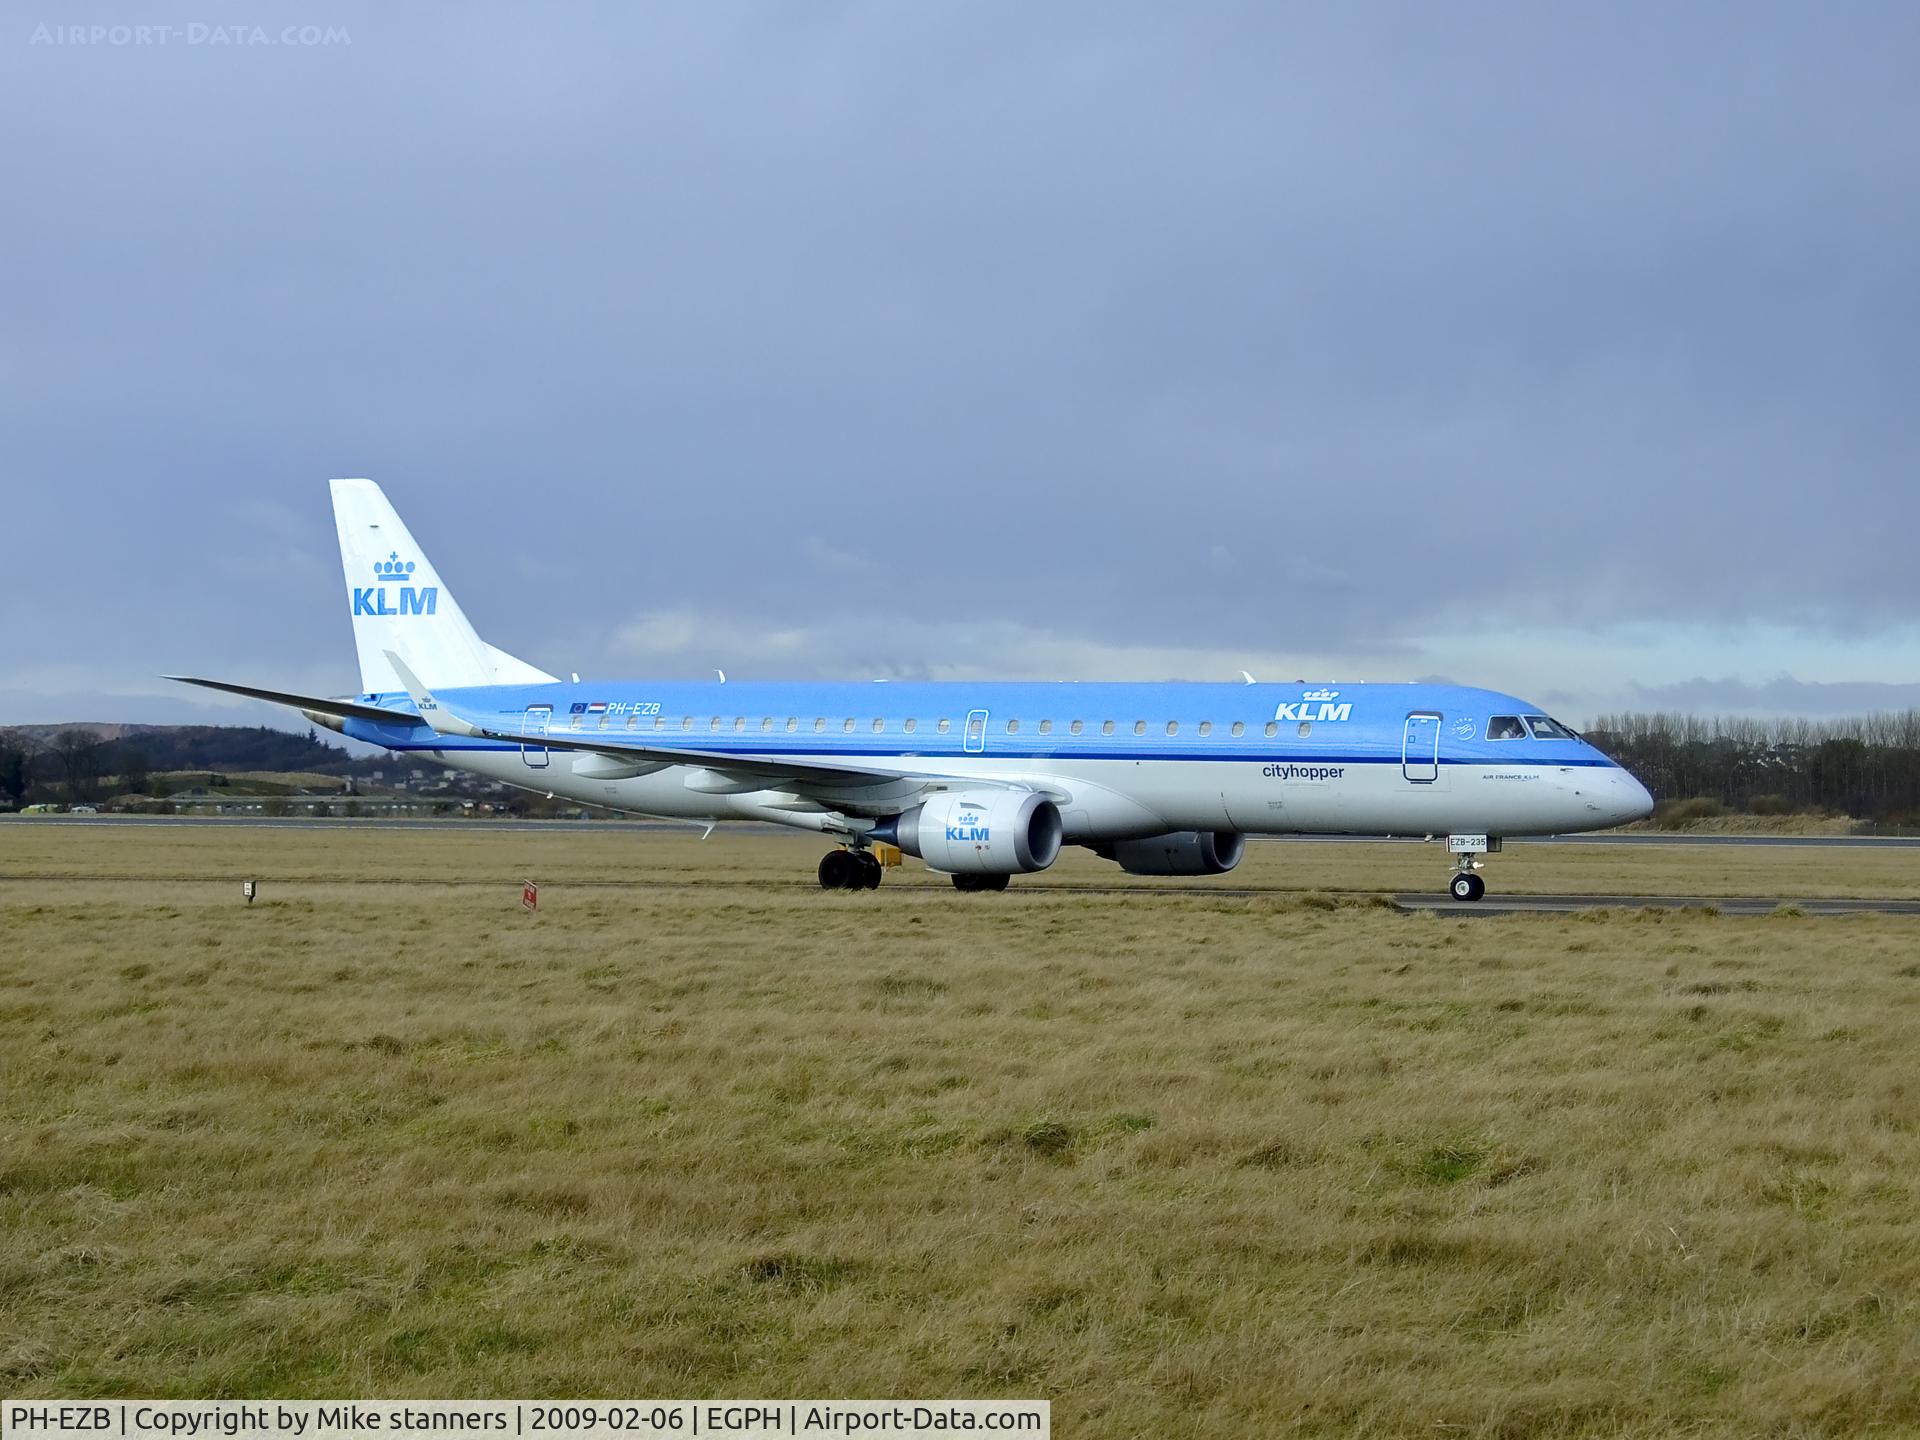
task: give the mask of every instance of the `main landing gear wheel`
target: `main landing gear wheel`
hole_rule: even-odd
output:
[[[882,875],[882,867],[878,859],[868,851],[837,849],[825,855],[820,863],[818,873],[819,883],[823,889],[868,890],[878,888]]]
[[[1485,884],[1479,875],[1469,872],[1461,872],[1454,876],[1449,887],[1450,893],[1455,900],[1465,902],[1477,901],[1482,898],[1485,892]]]
[[[1010,876],[1006,874],[974,874],[956,873],[951,877],[956,890],[964,892],[999,892],[1008,889]]]

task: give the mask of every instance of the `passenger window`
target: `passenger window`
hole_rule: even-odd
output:
[[[852,733],[856,727],[856,722],[854,718],[848,716],[843,723],[843,733]]]
[[[684,731],[691,731],[694,723],[692,715],[683,716],[681,729]]]
[[[718,732],[722,727],[722,717],[714,716],[710,722],[710,731]]]
[[[570,729],[577,731],[582,728],[582,715],[576,713],[571,716]]]
[[[1076,719],[1071,722],[1069,729],[1072,735],[1078,736],[1083,733],[1084,723],[1082,720]]]
[[[787,732],[791,733],[796,731],[799,723],[798,717],[791,716],[787,718],[785,727]]]
[[[1198,728],[1198,734],[1202,737],[1206,737],[1211,735],[1213,728],[1212,722],[1208,721],[1202,721]]]
[[[884,720],[881,718],[875,718],[872,722],[872,732],[879,733],[884,730]]]
[[[909,733],[914,733],[917,728],[917,719],[910,717],[904,721],[903,728],[904,732]]]
[[[744,716],[734,718],[733,728],[735,732],[743,732],[746,728],[746,720]]]
[[[637,728],[637,716],[630,714],[626,717],[625,728],[630,731]]]
[[[1111,720],[1107,720],[1102,723],[1101,732],[1102,736],[1110,736],[1114,734],[1115,728],[1115,723]]]
[[[657,731],[666,729],[666,716],[657,714],[654,718],[654,724],[653,728]]]
[[[816,734],[825,732],[827,725],[825,717],[817,717],[814,723],[814,731]]]
[[[1020,721],[1016,718],[1008,720],[1005,731],[1009,734],[1014,734],[1018,732],[1020,727]]]
[[[1147,725],[1144,720],[1138,720],[1134,723],[1133,732],[1137,737],[1146,733]]]
[[[763,733],[772,731],[774,727],[774,721],[772,717],[763,717],[762,723],[760,727]]]
[[[1244,722],[1238,721],[1232,722],[1231,735],[1237,738],[1243,736],[1245,727]]]
[[[1269,721],[1264,725],[1264,732],[1265,736],[1270,738],[1276,736],[1278,727],[1277,722]]]
[[[597,728],[601,729],[605,729],[609,728],[611,721],[611,713],[603,711],[600,715]]]
[[[1169,721],[1166,725],[1166,734],[1169,736],[1177,735],[1179,728],[1179,722],[1175,721]]]
[[[945,734],[949,732],[950,728],[950,719],[942,717],[938,720],[936,728],[938,733]]]
[[[1038,731],[1041,734],[1051,734],[1053,727],[1053,723],[1050,719],[1046,719],[1039,722]]]
[[[1492,741],[1524,738],[1526,733],[1518,717],[1512,716],[1496,716],[1489,719],[1485,733],[1487,740]]]
[[[1297,734],[1301,738],[1306,738],[1310,736],[1312,727],[1311,722],[1303,721],[1298,724]]]

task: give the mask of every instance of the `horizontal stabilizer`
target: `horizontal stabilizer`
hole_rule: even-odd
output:
[[[344,718],[357,718],[376,722],[411,726],[419,723],[421,718],[407,711],[389,709],[348,700],[307,696],[203,678],[180,676],[164,676],[169,680],[274,703],[303,711]]]

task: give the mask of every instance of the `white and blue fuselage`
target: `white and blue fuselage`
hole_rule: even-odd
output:
[[[718,793],[708,764],[598,779],[580,751],[551,749],[545,741],[647,743],[737,759],[794,759],[884,768],[903,777],[899,787],[849,786],[840,793],[857,810],[881,809],[917,791],[910,776],[1069,790],[1061,809],[1065,842],[1086,844],[1188,830],[1226,830],[1247,834],[1530,835],[1601,829],[1645,816],[1652,806],[1644,787],[1618,765],[1517,697],[1466,687],[1407,684],[1278,685],[1057,683],[599,683],[438,689],[442,705],[512,740],[435,734],[423,721],[408,725],[346,719],[344,734],[504,782],[626,812],[701,820],[762,818],[771,790]],[[381,708],[413,710],[403,692],[363,697]]]

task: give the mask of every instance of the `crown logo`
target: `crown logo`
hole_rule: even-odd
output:
[[[404,582],[410,579],[416,567],[413,561],[400,562],[396,551],[391,553],[388,560],[376,562],[374,568],[376,579],[382,582]]]
[[[1305,692],[1302,697],[1304,701],[1330,701],[1338,697],[1339,691],[1330,689],[1318,689]]]

